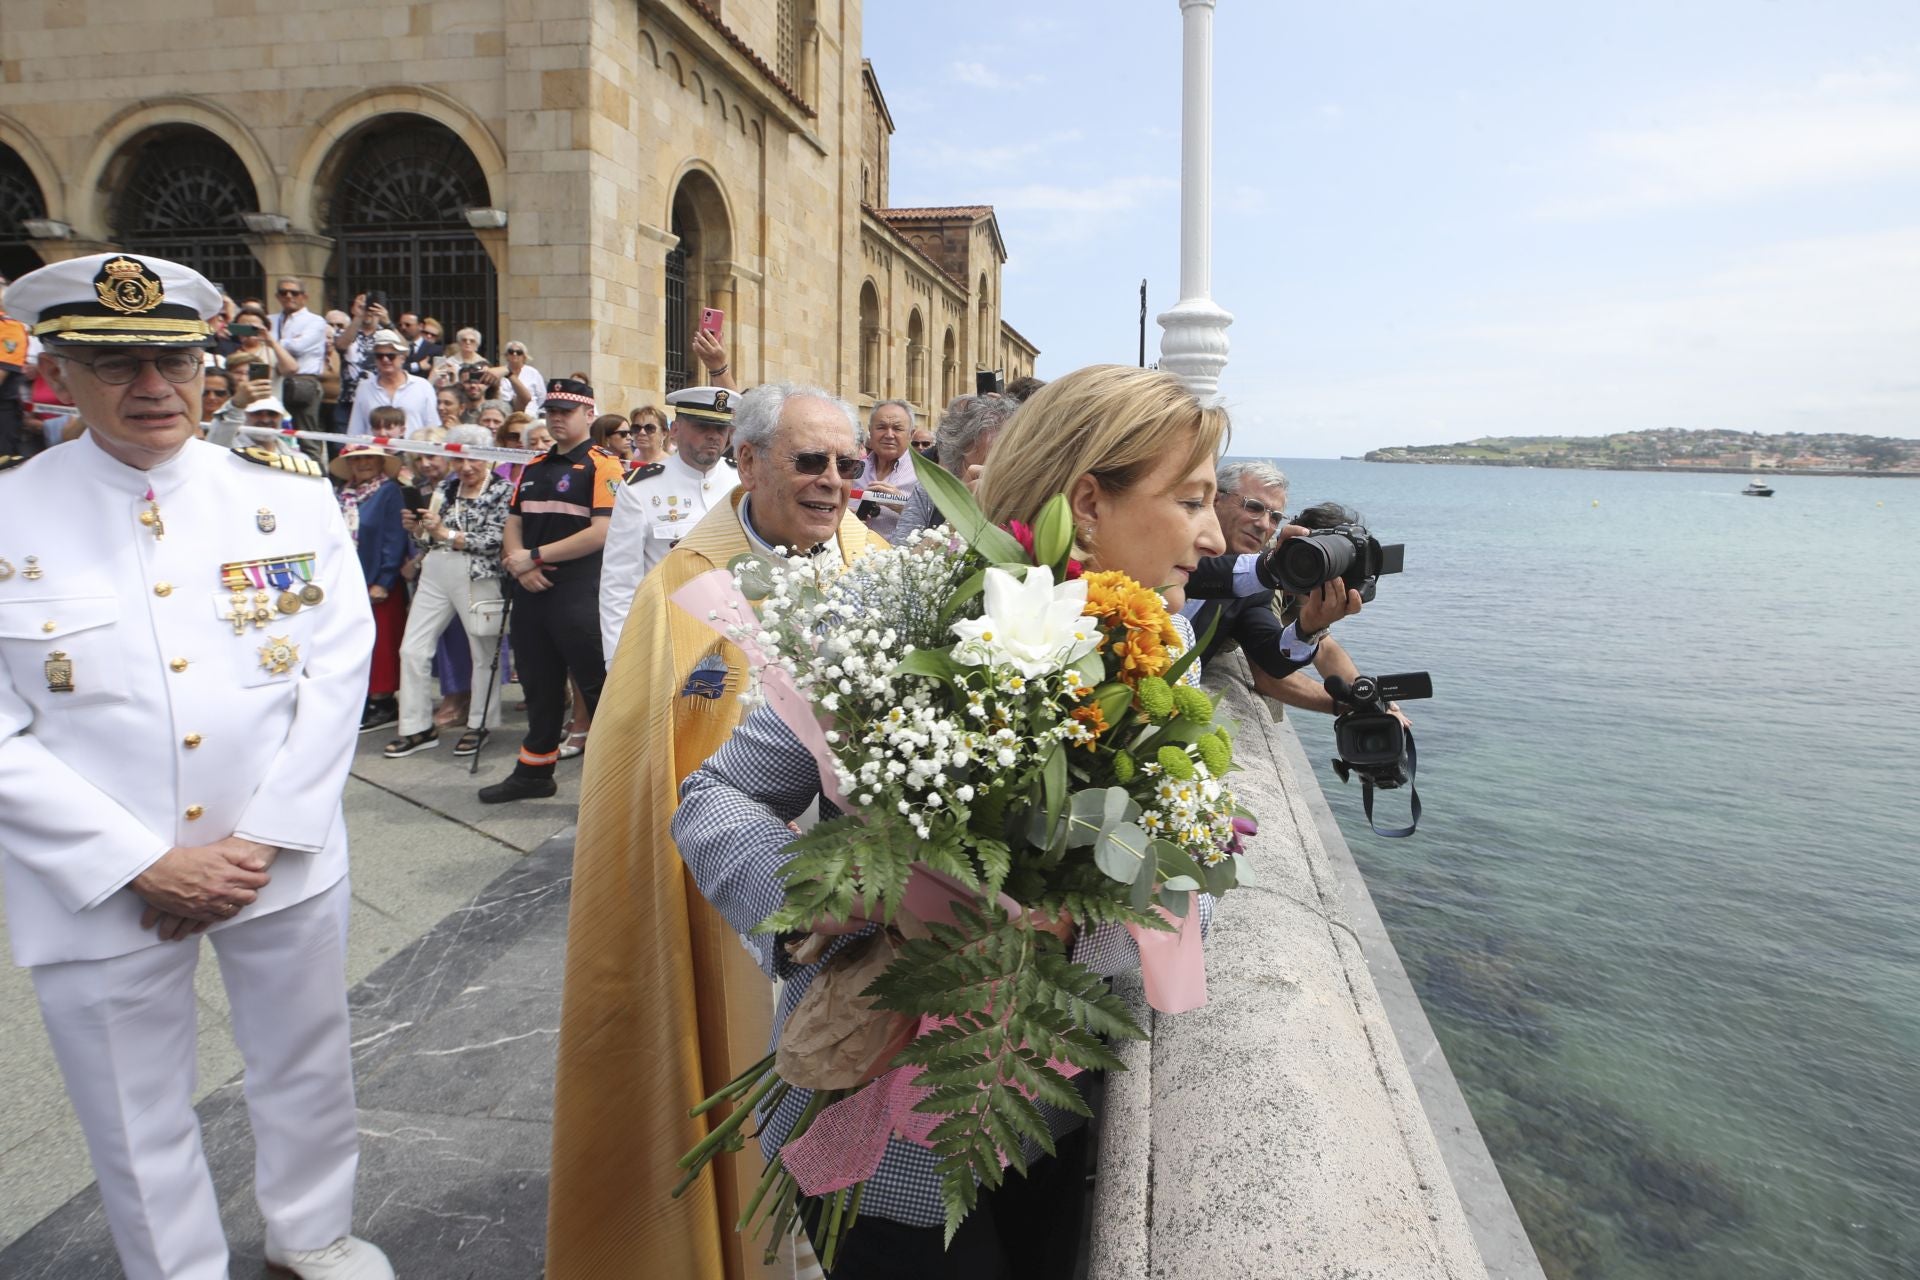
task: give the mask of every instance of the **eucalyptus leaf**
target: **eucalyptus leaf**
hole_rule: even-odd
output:
[[[1138,883],[1143,866],[1147,872],[1150,892],[1154,861],[1147,856],[1149,840],[1145,831],[1134,823],[1124,823],[1101,836],[1095,845],[1095,864],[1101,871],[1115,881],[1126,884]]]
[[[1035,550],[1034,557],[1037,564],[1049,566],[1055,571],[1056,578],[1060,577],[1072,546],[1072,515],[1064,494],[1055,494],[1043,507],[1033,525]]]
[[[989,522],[964,484],[930,458],[915,460],[916,476],[946,520],[971,547],[990,563],[1009,564],[1030,564],[1025,551],[1013,536]]]
[[[1191,893],[1174,889],[1171,882],[1162,886],[1157,896],[1160,905],[1176,917],[1185,918],[1191,906]]]
[[[1227,858],[1212,866],[1203,868],[1206,891],[1217,898],[1224,896],[1227,892],[1246,882],[1238,875],[1240,868],[1236,866],[1237,859]]]
[[[892,675],[916,675],[928,677],[951,684],[970,668],[956,662],[950,655],[950,650],[940,649],[918,649],[901,660],[893,670]]]
[[[749,552],[735,557],[729,564],[729,569],[740,578],[740,591],[751,601],[757,602],[773,595],[775,580],[771,567],[758,554]]]
[[[1073,795],[1067,819],[1066,842],[1068,848],[1078,848],[1091,845],[1123,823],[1135,821],[1143,811],[1121,786],[1079,791]]]
[[[1154,895],[1156,875],[1156,860],[1144,852],[1131,887],[1130,902],[1138,910],[1144,911],[1151,905]]]
[[[1185,893],[1200,889],[1202,884],[1190,875],[1183,875],[1166,880],[1162,883],[1161,888],[1166,891]]]

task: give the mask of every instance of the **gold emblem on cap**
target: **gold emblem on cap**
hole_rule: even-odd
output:
[[[717,410],[727,410],[729,401],[729,392],[722,389],[714,392],[713,403],[713,408]]]
[[[152,310],[164,301],[164,292],[160,279],[143,264],[126,257],[118,257],[107,262],[95,279],[96,293],[102,306],[119,314],[141,314]]]

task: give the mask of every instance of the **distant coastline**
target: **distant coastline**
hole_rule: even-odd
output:
[[[1653,429],[1600,436],[1485,437],[1451,444],[1399,446],[1370,450],[1362,460],[1373,462],[1550,468],[1568,470],[1602,470],[1676,473],[1920,477],[1920,440],[1837,433],[1746,433],[1718,430]]]
[[[1532,460],[1496,460],[1455,457],[1378,456],[1376,451],[1360,458],[1344,457],[1340,460],[1419,465],[1459,465],[1566,471],[1625,471],[1656,472],[1675,475],[1698,474],[1734,474],[1746,476],[1787,477],[1896,478],[1920,479],[1920,470],[1807,468],[1706,465],[1671,466],[1657,463],[1573,463]]]

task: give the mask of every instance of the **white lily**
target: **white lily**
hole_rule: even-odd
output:
[[[984,581],[984,616],[954,623],[951,631],[961,639],[952,652],[953,660],[964,665],[1008,667],[1031,679],[1057,672],[1094,649],[1100,637],[1094,620],[1085,615],[1086,583],[1077,579],[1055,585],[1049,566],[1036,566],[1028,570],[1024,581],[999,568],[987,568]]]

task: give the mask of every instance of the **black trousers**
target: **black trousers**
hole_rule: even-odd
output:
[[[959,1229],[950,1248],[943,1247],[943,1227],[916,1228],[863,1213],[842,1242],[830,1280],[1065,1280],[1085,1273],[1080,1255],[1089,1168],[1089,1129],[1082,1127],[1056,1141],[1057,1157],[1040,1159],[1025,1178],[1010,1170],[1000,1189],[986,1193]],[[819,1218],[811,1203],[802,1216],[817,1250]]]
[[[596,707],[605,678],[598,614],[598,574],[562,580],[543,592],[531,592],[513,585],[511,639],[516,671],[526,696],[529,724],[515,772],[523,775],[550,776],[568,724],[571,703],[566,682],[569,674],[585,699],[590,714]]]

